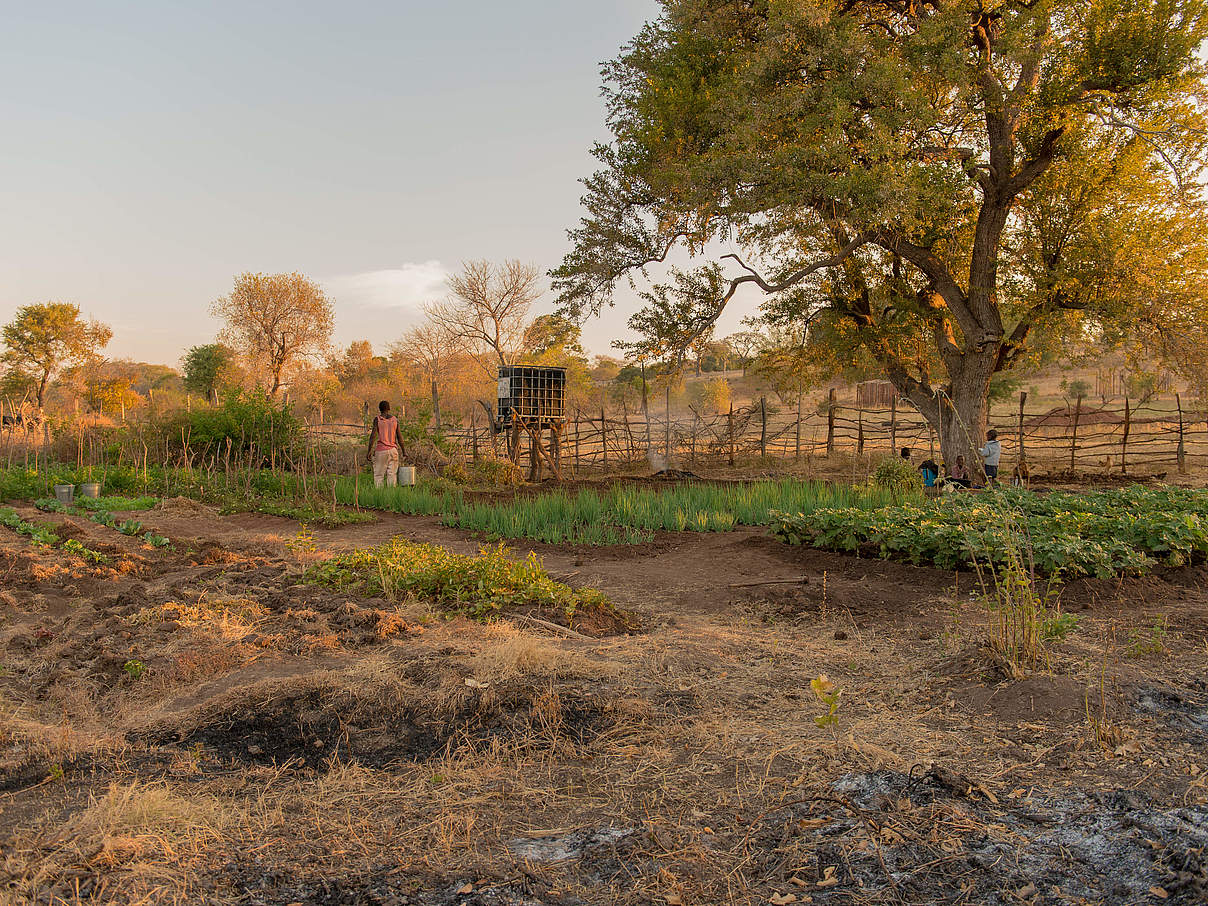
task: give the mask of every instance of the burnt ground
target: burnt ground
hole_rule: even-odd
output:
[[[784,546],[753,529],[718,535],[664,534],[647,544],[588,550],[530,544],[556,578],[605,590],[626,618],[575,624],[574,637],[515,616],[491,627],[438,617],[421,602],[369,599],[302,583],[305,566],[329,554],[402,536],[472,553],[479,540],[427,518],[384,516],[379,522],[302,534],[293,521],[254,514],[225,516],[183,500],[137,517],[174,543],[158,551],[87,520],[21,511],[110,556],[100,567],[0,531],[0,903],[412,904],[799,903],[1201,903],[1208,894],[1208,680],[1208,573],[1200,566],[1124,582],[1085,581],[1065,588],[1061,600],[1080,620],[1039,671],[1016,675],[983,644],[993,623],[969,576]],[[837,726],[820,730],[813,720],[824,711],[808,682],[824,672],[842,689]]]

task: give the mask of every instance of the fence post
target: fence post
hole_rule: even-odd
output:
[[[1018,421],[1018,462],[1022,463],[1026,461],[1024,442],[1024,408],[1028,393],[1025,391],[1021,391],[1019,400]]]
[[[1184,421],[1180,394],[1176,393],[1176,403],[1178,410],[1179,425],[1178,434],[1178,443],[1176,457],[1178,470],[1181,475],[1186,473],[1185,455],[1184,426]]]
[[[864,452],[865,440],[863,420],[863,409],[862,405],[858,405],[858,422],[857,445],[857,456],[863,456]]]
[[[733,403],[731,402],[728,415],[728,439],[729,451],[728,462],[730,466],[734,466],[735,462],[734,420],[734,414]]]
[[[799,392],[797,397],[796,416],[794,458],[800,460],[801,448],[801,431],[802,409],[802,401],[803,393]]]
[[[478,462],[479,458],[479,449],[478,445],[476,409],[471,408],[471,421],[472,443],[472,462]]]
[[[580,464],[580,412],[576,407],[576,412],[574,426],[574,457],[573,466],[576,477],[579,470]]]
[[[1075,458],[1076,454],[1077,439],[1081,410],[1082,396],[1080,393],[1076,400],[1076,405],[1074,414],[1070,456],[1070,471],[1074,472],[1076,468]]]
[[[1121,474],[1126,474],[1126,456],[1127,444],[1131,426],[1131,414],[1129,405],[1130,401],[1126,395],[1125,399],[1124,420],[1121,456]]]
[[[897,456],[897,407],[898,395],[895,387],[891,399],[891,416],[890,425],[891,443],[890,447],[891,455]]]
[[[831,387],[828,396],[827,431],[826,452],[828,456],[834,454],[835,428],[836,394],[836,389]]]
[[[760,401],[761,424],[760,445],[760,451],[761,457],[767,457],[767,452],[766,440],[767,434],[767,426],[766,397],[761,396]]]
[[[606,430],[605,409],[603,405],[601,407],[601,431],[602,453],[602,464],[607,467],[607,439]]]

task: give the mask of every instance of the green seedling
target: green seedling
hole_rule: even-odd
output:
[[[134,659],[130,659],[123,665],[123,669],[131,679],[136,681],[142,677],[146,670],[145,666],[140,660]]]

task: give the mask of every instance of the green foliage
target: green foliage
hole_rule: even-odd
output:
[[[139,660],[135,659],[130,659],[125,662],[122,668],[131,679],[136,681],[142,677],[146,670],[145,664]]]
[[[531,495],[518,495],[507,501],[474,502],[458,490],[435,489],[425,483],[414,487],[376,488],[362,480],[358,486],[352,479],[340,479],[335,487],[339,502],[417,515],[441,515],[446,525],[485,533],[492,538],[525,538],[552,544],[606,545],[649,541],[655,531],[731,531],[735,525],[769,525],[772,510],[810,511],[830,506],[873,507],[886,505],[895,498],[882,489],[793,480],[719,484],[690,482],[657,489],[615,485],[606,490],[584,489],[574,493],[560,491]]]
[[[872,478],[873,484],[888,491],[898,500],[919,492],[923,487],[924,482],[921,473],[907,460],[900,457],[889,457],[879,463]]]
[[[137,536],[142,532],[143,528],[140,521],[133,519],[127,519],[116,526],[117,530],[123,534],[129,536]]]
[[[457,555],[437,546],[413,543],[397,538],[382,547],[339,555],[313,567],[306,573],[309,581],[335,588],[351,588],[367,594],[381,594],[393,599],[404,595],[429,602],[449,614],[461,614],[484,622],[495,618],[509,607],[538,606],[559,608],[569,619],[582,607],[609,607],[606,597],[592,589],[574,589],[550,578],[534,554],[521,561],[511,559],[505,546],[484,547],[478,556]]]
[[[103,554],[87,547],[80,542],[74,539],[69,539],[63,543],[61,548],[64,552],[72,554],[80,557],[88,563],[95,565],[103,565],[109,563],[109,558]]]
[[[1169,623],[1166,615],[1161,615],[1156,618],[1151,626],[1146,629],[1133,629],[1129,635],[1129,643],[1126,648],[1127,654],[1131,657],[1136,658],[1163,653],[1166,649],[1166,641],[1169,629]]]
[[[842,692],[825,674],[821,674],[810,681],[810,686],[815,695],[827,708],[827,713],[814,717],[815,724],[821,729],[829,729],[837,735],[839,702]]]
[[[189,390],[209,396],[216,394],[223,386],[234,361],[234,353],[220,342],[191,347],[182,360],[184,387]]]
[[[217,407],[197,406],[190,411],[177,414],[178,423],[169,427],[168,436],[178,438],[203,460],[217,464],[231,462],[258,467],[289,462],[297,455],[303,426],[288,403],[276,400],[263,391],[236,391],[227,395]]]
[[[789,543],[842,551],[873,550],[882,557],[951,569],[979,562],[1006,563],[1017,542],[1009,523],[1014,520],[1029,540],[1030,556],[1037,571],[1047,575],[1108,577],[1145,572],[1157,562],[1175,566],[1208,558],[1208,491],[1176,488],[1155,489],[1135,486],[1124,489],[1082,493],[1037,493],[1006,487],[979,494],[949,495],[939,499],[877,508],[823,508],[811,512],[777,513],[772,532]]]

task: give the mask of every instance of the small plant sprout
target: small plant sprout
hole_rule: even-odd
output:
[[[142,677],[146,670],[146,666],[139,660],[135,659],[131,659],[124,662],[123,669],[130,678],[136,681]]]
[[[810,681],[810,687],[819,701],[827,707],[827,713],[814,717],[814,722],[819,729],[830,729],[837,749],[839,745],[838,727],[839,719],[838,712],[842,690],[833,683],[826,674],[821,674]]]

